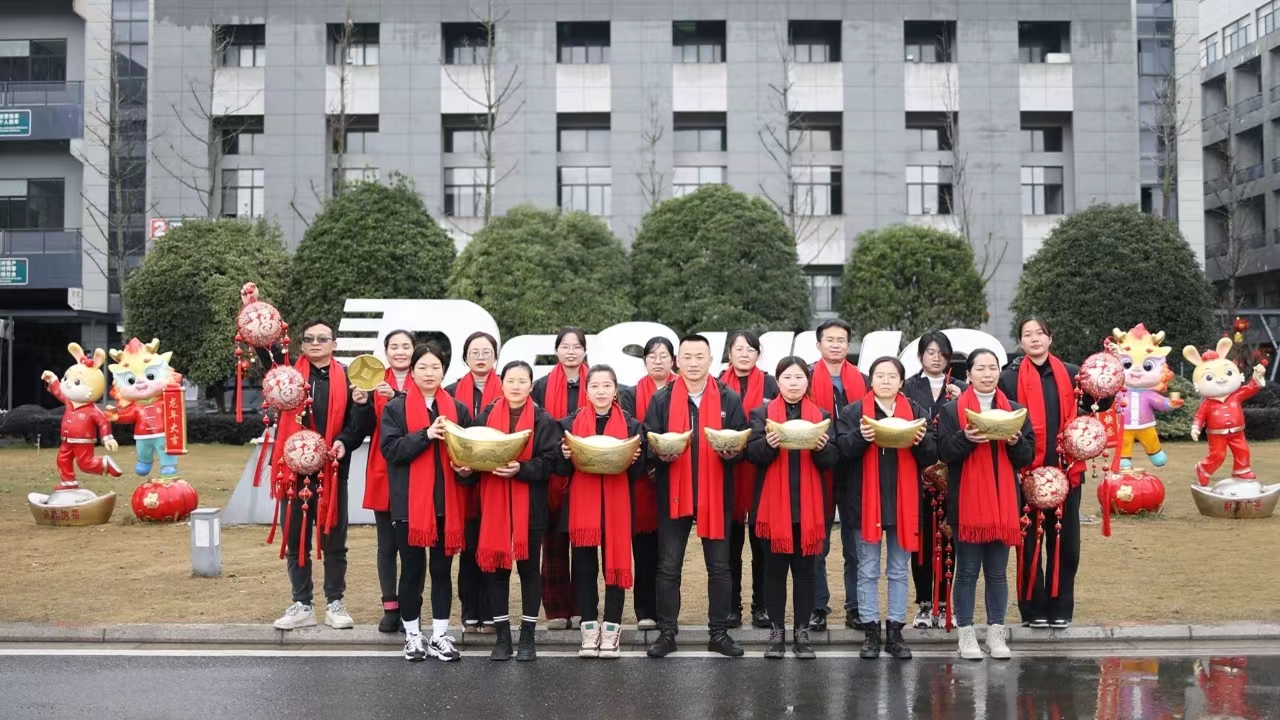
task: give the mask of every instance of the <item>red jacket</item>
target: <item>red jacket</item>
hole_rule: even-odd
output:
[[[162,403],[157,402],[146,405],[132,404],[121,407],[117,410],[118,422],[126,424],[134,423],[134,437],[140,439],[163,436],[165,432]]]
[[[91,403],[75,407],[61,392],[60,381],[56,380],[49,385],[49,392],[66,406],[61,423],[61,435],[64,441],[76,443],[93,443],[100,437],[104,439],[112,436],[110,424],[101,409],[95,404]]]
[[[1242,403],[1258,394],[1261,388],[1256,381],[1251,379],[1248,383],[1221,400],[1205,398],[1197,410],[1194,422],[1195,427],[1206,429],[1211,434],[1225,434],[1229,432],[1242,430],[1244,426]]]

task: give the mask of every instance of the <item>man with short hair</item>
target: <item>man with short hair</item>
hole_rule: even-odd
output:
[[[733,496],[733,465],[742,459],[740,453],[716,453],[710,449],[703,428],[745,430],[748,426],[739,395],[708,376],[712,360],[709,340],[700,335],[689,335],[681,340],[676,363],[681,375],[652,396],[644,421],[646,432],[692,432],[684,449],[675,455],[658,455],[652,446],[648,447],[649,460],[656,468],[659,554],[656,585],[659,638],[648,648],[648,656],[660,659],[675,651],[684,556],[690,533],[695,525],[701,539],[708,577],[710,650],[731,657],[743,656],[743,650],[728,634],[731,587],[729,560],[729,534]]]

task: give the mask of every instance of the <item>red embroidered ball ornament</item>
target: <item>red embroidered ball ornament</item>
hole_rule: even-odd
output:
[[[1058,467],[1043,466],[1030,471],[1023,476],[1022,487],[1025,502],[1033,508],[1041,510],[1052,510],[1063,504],[1069,492],[1070,487],[1067,477]]]
[[[1111,398],[1124,387],[1124,367],[1119,357],[1109,352],[1100,352],[1089,356],[1081,366],[1077,380],[1082,390],[1089,395],[1096,399]]]
[[[269,348],[280,339],[286,329],[280,313],[273,305],[257,299],[256,285],[248,282],[242,290],[243,305],[236,319],[237,337],[250,346],[258,348]]]
[[[307,390],[306,383],[300,372],[291,366],[278,365],[267,372],[262,381],[262,390],[266,406],[270,409],[283,412],[297,410],[303,406],[307,397]]]
[[[300,476],[308,476],[321,472],[329,458],[329,451],[322,436],[312,430],[300,430],[289,437],[286,441],[282,452],[284,461],[289,470]]]
[[[1082,415],[1076,417],[1063,428],[1060,437],[1060,444],[1063,452],[1073,461],[1089,461],[1101,456],[1106,449],[1107,441],[1106,428],[1098,418],[1092,415]]]

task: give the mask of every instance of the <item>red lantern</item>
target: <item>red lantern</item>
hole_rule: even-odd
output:
[[[1133,469],[1114,473],[1108,473],[1104,482],[1098,485],[1098,498],[1100,505],[1121,514],[1133,515],[1145,512],[1157,512],[1161,509],[1165,494],[1164,484],[1158,478],[1140,469]]]
[[[199,499],[197,491],[182,479],[174,479],[160,478],[144,482],[135,489],[131,501],[133,511],[139,519],[162,522],[184,520],[197,507]]]
[[[1233,327],[1236,332],[1241,333],[1247,332],[1250,326],[1249,321],[1243,317],[1236,317],[1233,324]]]
[[[262,391],[266,404],[270,409],[283,412],[295,410],[303,406],[308,394],[306,382],[299,371],[291,366],[279,365],[267,372],[262,381]]]
[[[329,450],[322,436],[312,430],[300,430],[289,437],[285,442],[282,453],[286,465],[291,471],[300,476],[309,476],[321,471],[329,458]]]
[[[1113,397],[1116,393],[1124,387],[1124,367],[1119,357],[1111,352],[1100,352],[1089,356],[1081,366],[1077,380],[1082,390],[1094,398],[1100,399]]]
[[[1107,431],[1102,421],[1092,415],[1081,415],[1074,419],[1063,428],[1060,435],[1060,444],[1063,451],[1072,461],[1088,461],[1098,457],[1105,451],[1108,442]]]
[[[1063,471],[1056,467],[1048,466],[1033,469],[1024,475],[1022,481],[1022,489],[1026,504],[1033,508],[1041,510],[1053,510],[1064,503],[1070,490],[1070,485],[1067,477]]]

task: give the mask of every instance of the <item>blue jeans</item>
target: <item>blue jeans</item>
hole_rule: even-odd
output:
[[[988,625],[1004,624],[1008,599],[1007,570],[1010,547],[998,542],[980,544],[966,543],[957,539],[955,543],[957,570],[954,586],[954,607],[957,626],[964,627],[973,625],[976,600],[976,588],[979,571],[984,573],[986,621]]]
[[[895,527],[883,528],[881,541],[873,543],[863,541],[859,530],[853,530],[857,540],[858,566],[857,595],[860,619],[865,623],[876,623],[880,622],[878,587],[881,559],[881,543],[888,545],[888,559],[886,569],[886,576],[888,580],[888,602],[887,617],[889,621],[905,624],[908,595],[908,584],[910,553],[899,544]]]
[[[839,525],[843,548],[843,584],[845,592],[844,608],[847,615],[854,612],[858,609],[857,586],[857,523],[847,522],[842,519]],[[816,556],[815,581],[815,608],[830,614],[830,592],[827,574],[827,557],[831,548],[830,539],[832,527],[828,525],[822,553]]]

